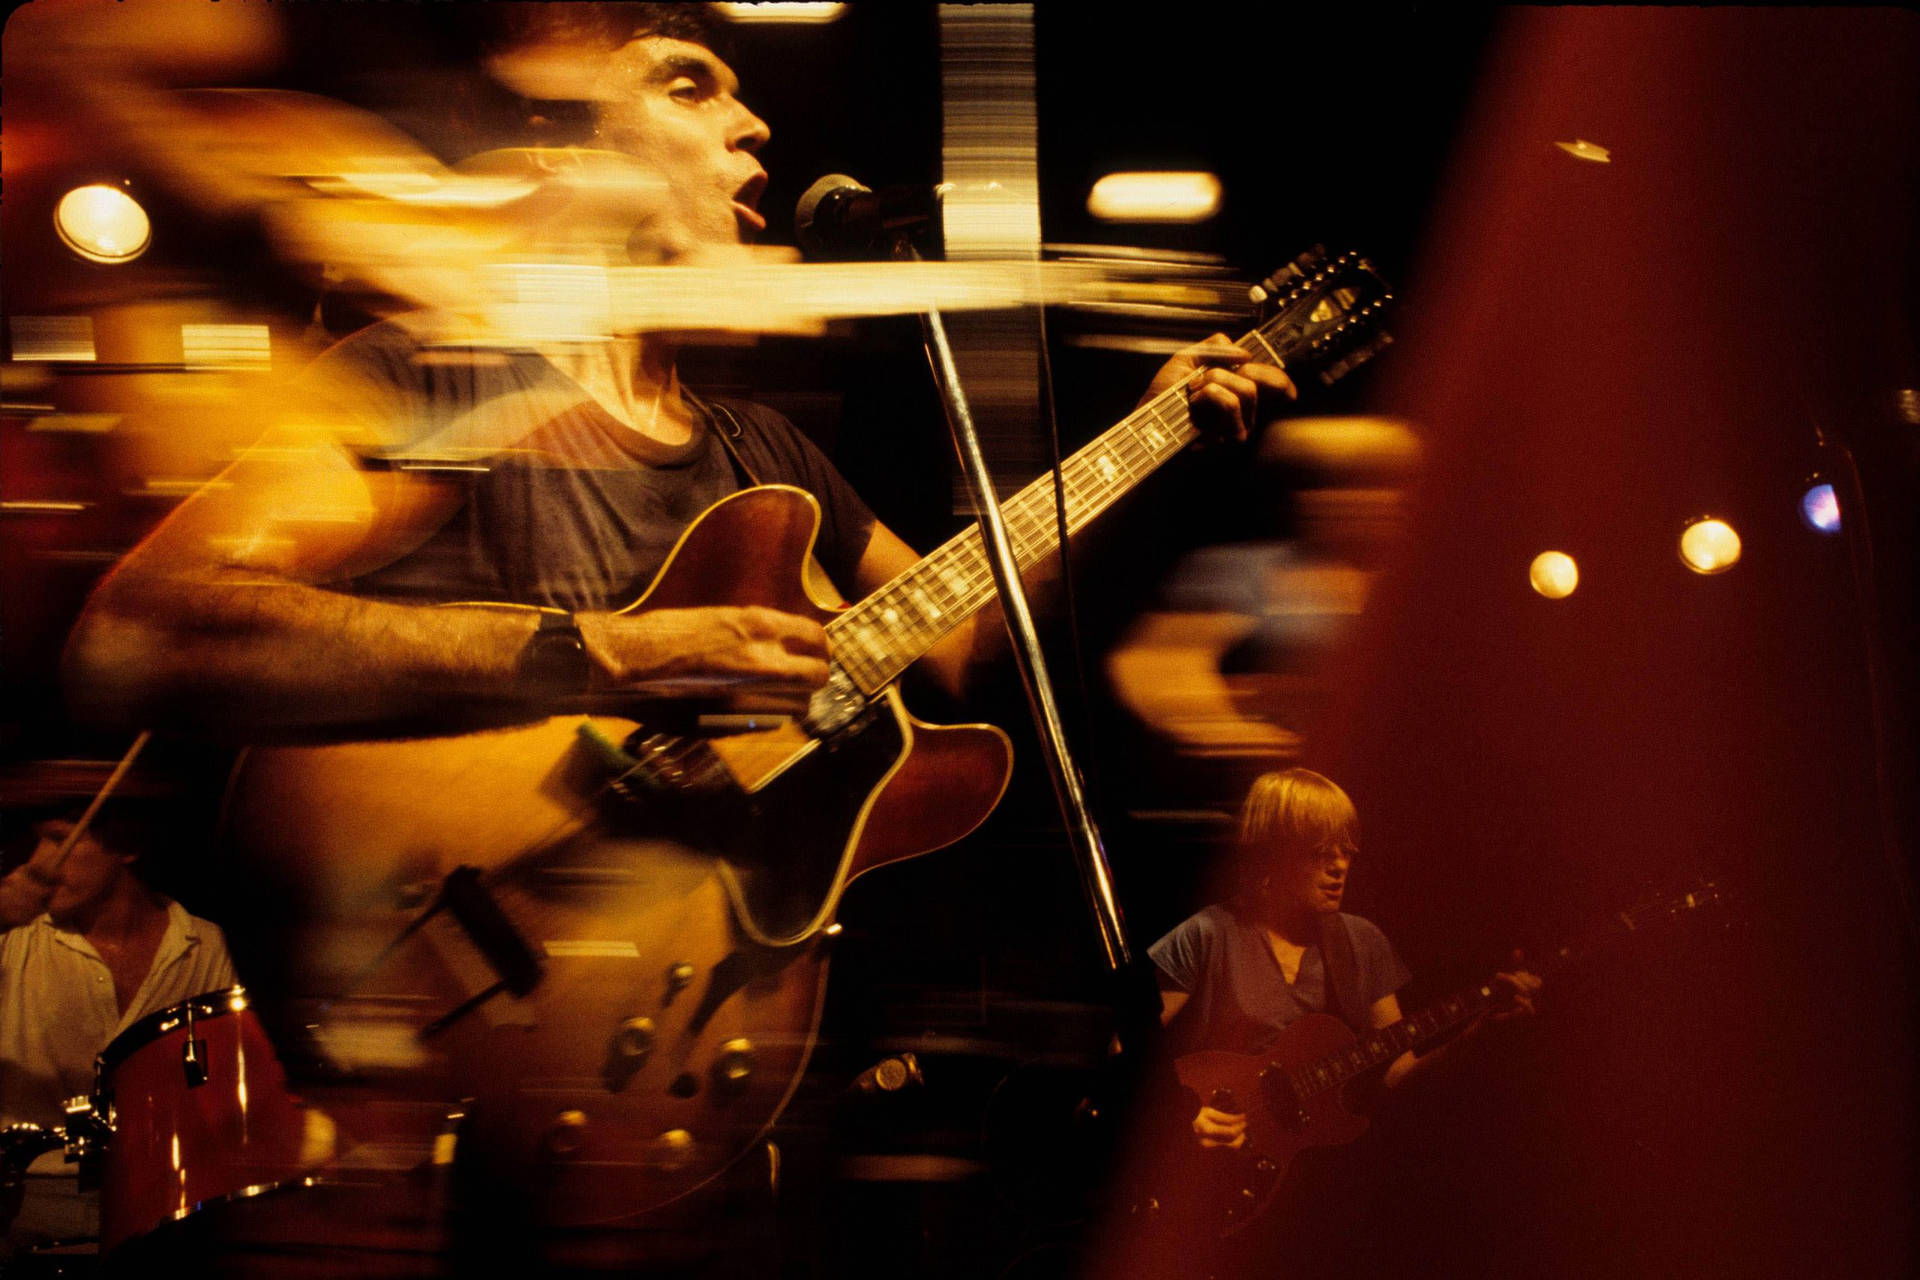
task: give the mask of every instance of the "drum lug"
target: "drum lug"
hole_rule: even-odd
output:
[[[195,1038],[195,1011],[193,1003],[189,1001],[186,1006],[183,1025],[185,1036],[182,1052],[182,1063],[185,1080],[189,1088],[202,1086],[208,1081],[206,1041]]]
[[[185,1080],[189,1087],[198,1087],[206,1084],[208,1077],[206,1059],[207,1047],[205,1041],[189,1037],[185,1042],[182,1052],[182,1063]]]

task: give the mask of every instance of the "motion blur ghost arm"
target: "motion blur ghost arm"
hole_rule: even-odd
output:
[[[365,475],[331,442],[281,432],[257,444],[154,531],[94,591],[70,639],[64,663],[66,690],[77,713],[92,721],[124,725],[158,724],[217,731],[365,721],[426,711],[456,693],[510,686],[513,656],[532,630],[534,619],[501,611],[434,610],[361,601],[319,585],[353,575],[446,502],[430,483],[409,477]]]
[[[402,472],[365,472],[331,442],[281,432],[256,446],[161,525],[94,591],[69,642],[63,672],[70,704],[86,720],[120,726],[162,726],[242,740],[326,727],[527,719],[563,709],[575,695],[629,696],[655,682],[704,685],[759,706],[799,708],[826,676],[824,632],[814,622],[764,608],[723,606],[574,615],[586,661],[582,686],[567,691],[529,682],[526,661],[542,615],[533,609],[487,605],[416,606],[361,599],[326,587],[392,561],[436,529],[458,499],[448,487]]]

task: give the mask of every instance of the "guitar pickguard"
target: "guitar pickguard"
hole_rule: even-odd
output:
[[[897,768],[911,744],[911,730],[895,696],[886,694],[846,726],[820,739],[804,742],[762,779],[740,778],[726,771],[725,746],[697,742],[674,748],[675,759],[699,761],[681,772],[691,778],[677,795],[669,785],[615,788],[618,799],[608,802],[606,820],[610,831],[633,830],[676,840],[719,859],[744,932],[762,946],[797,944],[826,925],[848,875],[850,853],[859,840],[875,793]],[[652,743],[642,728],[633,738]]]

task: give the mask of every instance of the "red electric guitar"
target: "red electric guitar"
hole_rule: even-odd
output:
[[[1162,1157],[1175,1167],[1153,1172],[1154,1194],[1136,1201],[1136,1208],[1190,1239],[1220,1239],[1243,1230],[1270,1206],[1293,1159],[1309,1147],[1349,1143],[1364,1131],[1369,1121],[1347,1109],[1344,1094],[1347,1084],[1488,1011],[1498,998],[1490,982],[1457,991],[1397,1023],[1358,1037],[1341,1020],[1325,1014],[1310,1014],[1289,1025],[1271,1051],[1260,1057],[1215,1049],[1183,1055],[1174,1062],[1179,1081],[1197,1100],[1218,1110],[1247,1116],[1246,1141],[1238,1148],[1202,1148],[1189,1130],[1167,1138]],[[1581,939],[1552,952],[1542,969],[1549,972],[1590,953],[1603,943],[1725,903],[1725,894],[1709,881],[1680,892],[1656,898],[1618,912]]]

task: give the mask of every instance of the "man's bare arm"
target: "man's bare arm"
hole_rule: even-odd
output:
[[[64,675],[75,712],[99,723],[170,726],[245,738],[264,732],[428,718],[471,711],[478,704],[506,712],[523,696],[520,659],[539,622],[534,611],[478,605],[416,606],[362,600],[325,587],[393,560],[423,540],[449,513],[458,496],[439,484],[401,473],[364,473],[331,442],[279,434],[256,447],[158,528],[95,590],[69,642]],[[826,678],[824,633],[812,621],[766,609],[718,607],[626,615],[588,614],[578,618],[596,690],[619,691],[661,680],[704,682],[764,704],[798,704]]]

